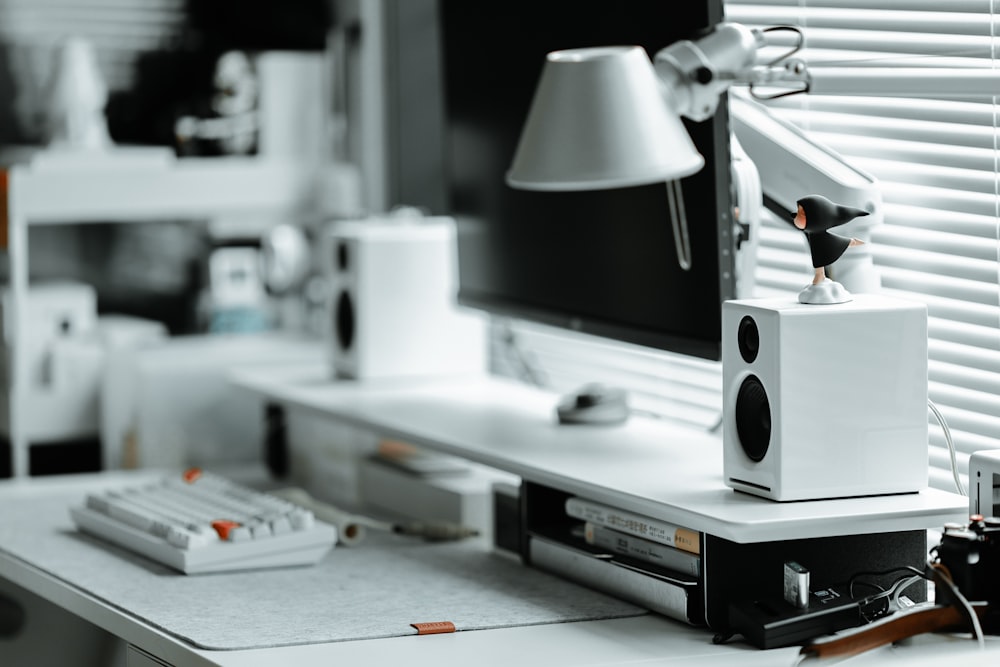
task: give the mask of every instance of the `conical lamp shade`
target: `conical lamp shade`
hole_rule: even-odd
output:
[[[701,169],[704,163],[679,118],[663,98],[652,64],[643,49],[637,47],[605,47],[559,51],[548,55],[507,179],[511,187],[533,190],[580,190],[622,187],[668,181],[689,175]]]

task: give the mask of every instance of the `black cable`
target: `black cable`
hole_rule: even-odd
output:
[[[780,31],[787,31],[795,33],[798,38],[797,43],[787,52],[775,58],[767,64],[768,66],[777,64],[793,55],[801,50],[804,44],[804,34],[802,30],[796,26],[786,25],[784,26],[774,26],[766,28],[760,31],[763,34]]]
[[[847,581],[848,597],[858,602],[859,612],[863,620],[868,623],[898,611],[899,607],[899,593],[920,579],[930,579],[929,574],[917,568],[908,565],[896,567],[881,571],[864,571],[853,574]],[[877,583],[858,580],[863,577],[884,577],[895,573],[905,573],[905,575],[897,578],[890,584],[888,589]],[[855,585],[862,585],[874,588],[877,592],[864,597],[859,597],[855,592]]]
[[[863,619],[867,622],[871,622],[900,610],[899,598],[902,591],[917,582],[927,578],[924,572],[901,577],[895,581],[888,589],[867,598],[859,602],[859,610]]]
[[[796,43],[792,46],[790,50],[781,54],[766,64],[767,67],[775,66],[799,52],[804,47],[804,32],[797,26],[775,26],[766,28],[760,31],[763,35],[770,32],[785,31],[792,32],[796,34],[798,38]],[[748,91],[753,98],[762,101],[769,101],[789,96],[808,92],[809,88],[807,83],[803,82],[802,87],[788,90],[770,95],[762,95],[756,92],[754,84],[748,85]]]
[[[918,575],[923,578],[927,579],[931,578],[925,572],[913,566],[908,565],[906,566],[900,566],[881,571],[864,571],[853,574],[847,582],[848,590],[851,597],[854,598],[853,591],[853,587],[859,578],[864,577],[884,577],[899,572],[907,572],[913,575]],[[876,587],[883,591],[886,589],[876,584],[868,582],[858,582],[860,583]]]
[[[852,579],[849,584],[848,589],[848,594],[851,599],[857,599],[854,590],[855,585],[859,585],[857,584],[868,586],[877,589],[880,593],[885,592],[885,588],[880,585],[876,584],[872,582],[857,582]]]

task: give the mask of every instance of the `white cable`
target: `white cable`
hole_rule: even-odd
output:
[[[955,485],[961,495],[968,496],[967,491],[961,480],[958,467],[954,442],[952,438],[950,430],[945,419],[933,402],[928,399],[928,406],[934,415],[942,429],[949,451],[951,464],[951,468]]]
[[[966,598],[957,588],[953,586],[951,592],[963,607],[968,615],[973,627],[973,635],[977,642],[980,650],[985,650],[985,643],[984,634],[978,616]]]
[[[301,488],[292,487],[270,491],[274,495],[312,511],[317,519],[330,523],[338,528],[338,542],[347,545],[355,545],[365,539],[367,528],[405,535],[417,536],[436,541],[457,540],[478,535],[480,531],[449,521],[426,521],[418,520],[386,521],[363,515],[353,514],[317,499]]]
[[[312,511],[316,518],[337,527],[338,531],[338,543],[349,546],[357,544],[364,539],[366,532],[367,518],[357,516],[316,499],[303,489],[294,487],[269,491],[274,495]]]
[[[514,364],[521,379],[533,386],[544,388],[547,383],[544,377],[544,371],[530,361],[519,342],[513,326],[509,320],[505,319],[500,323],[501,331],[501,339],[505,356]]]
[[[936,583],[942,584],[948,588],[948,592],[963,608],[965,612],[969,617],[973,630],[973,637],[977,640],[980,650],[985,650],[985,642],[983,630],[977,614],[967,599],[954,582],[948,569],[939,563],[932,566],[936,570],[936,575],[934,579]]]
[[[903,592],[913,584],[924,580],[923,575],[915,575],[896,584],[889,590],[892,594],[892,602],[893,608],[897,610],[900,609],[900,604],[899,600]]]
[[[720,412],[717,418],[713,423],[708,426],[707,431],[711,433],[716,433],[723,425],[724,418],[724,414]]]

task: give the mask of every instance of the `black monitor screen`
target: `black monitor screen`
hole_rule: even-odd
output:
[[[578,0],[510,1],[493,3],[441,0],[439,7],[444,96],[448,208],[459,226],[460,303],[468,306],[648,346],[713,359],[720,357],[720,304],[733,290],[728,120],[724,103],[714,118],[701,123],[684,121],[707,165],[700,172],[682,181],[683,201],[688,221],[692,266],[688,271],[680,267],[668,206],[666,184],[599,191],[546,193],[514,190],[504,180],[547,53],[557,49],[604,45],[638,44],[650,54],[679,39],[694,39],[722,19],[721,0],[682,3],[648,0],[617,2]]]

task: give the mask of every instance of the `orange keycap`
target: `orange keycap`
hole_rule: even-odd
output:
[[[183,478],[185,482],[192,483],[198,479],[202,474],[202,470],[197,467],[193,467],[186,470],[183,474]]]
[[[211,525],[218,534],[221,539],[227,541],[229,540],[230,532],[241,525],[239,522],[228,520],[216,520],[211,522]]]

